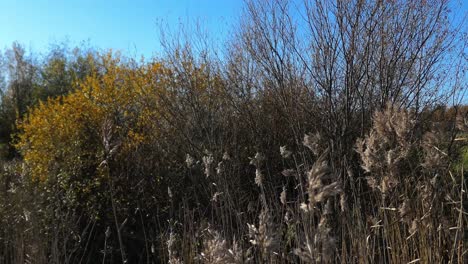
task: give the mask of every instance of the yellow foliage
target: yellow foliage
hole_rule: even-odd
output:
[[[96,167],[102,159],[103,148],[102,139],[102,127],[106,120],[114,120],[113,133],[121,137],[123,149],[133,148],[144,142],[146,129],[157,115],[153,109],[155,104],[148,104],[149,101],[155,102],[157,95],[153,80],[163,73],[161,64],[151,64],[138,69],[134,69],[121,63],[119,58],[108,54],[102,57],[102,66],[104,73],[95,72],[84,81],[77,90],[69,95],[41,102],[38,106],[31,110],[25,119],[19,125],[22,132],[19,136],[19,140],[16,146],[22,152],[24,159],[34,178],[44,181],[52,172],[57,173],[58,168],[71,174],[80,173],[83,168]]]
[[[147,63],[140,66],[122,62],[119,56],[109,53],[101,57],[100,66],[80,84],[79,88],[69,95],[42,102],[29,113],[19,126],[21,132],[16,146],[21,152],[33,178],[44,181],[49,177],[61,173],[83,177],[95,177],[98,172],[98,165],[103,161],[105,154],[103,135],[103,127],[111,121],[113,139],[119,142],[119,154],[124,156],[136,151],[143,144],[157,140],[161,130],[165,129],[166,134],[174,132],[170,118],[183,102],[178,100],[178,96],[196,96],[202,105],[213,99],[214,95],[220,91],[212,88],[220,86],[220,78],[211,78],[202,67],[194,67],[190,62],[185,65],[188,79],[158,62]],[[173,109],[169,110],[170,105]]]

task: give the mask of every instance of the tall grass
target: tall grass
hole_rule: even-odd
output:
[[[10,160],[0,160],[0,263],[461,263],[468,263],[468,211],[467,186],[468,112],[466,107],[448,107],[447,99],[462,96],[464,65],[462,56],[454,55],[462,39],[446,17],[450,14],[447,1],[362,1],[355,2],[306,0],[296,15],[291,1],[247,1],[242,24],[222,55],[212,50],[205,36],[182,43],[177,38],[164,42],[167,54],[148,63],[107,54],[96,54],[86,63],[76,88],[66,87],[69,94],[35,106],[27,104],[13,92],[2,97],[2,116],[18,135],[7,129],[9,147],[0,144],[0,152],[8,151]],[[8,85],[27,91],[34,86],[27,78]],[[35,158],[35,164],[20,156],[27,151]],[[19,106],[30,114],[12,114]],[[17,139],[21,149],[12,151]],[[33,171],[44,177],[33,177]]]
[[[125,261],[145,263],[354,263],[465,263],[468,253],[466,228],[468,221],[466,192],[467,182],[463,166],[455,166],[458,156],[449,157],[447,148],[449,138],[436,128],[427,132],[419,140],[415,133],[417,124],[410,110],[398,110],[390,106],[374,115],[372,128],[365,137],[357,141],[355,150],[359,157],[361,170],[350,166],[344,181],[331,166],[329,151],[321,146],[317,136],[305,135],[304,148],[293,151],[284,146],[277,150],[283,162],[280,185],[271,183],[267,158],[259,150],[245,166],[249,167],[251,182],[257,189],[256,196],[245,197],[232,181],[237,176],[227,152],[219,158],[211,153],[201,157],[200,161],[190,155],[186,156],[187,177],[206,182],[204,197],[193,197],[191,193],[182,193],[170,186],[167,194],[168,202],[163,214],[146,215],[148,208],[133,208],[137,217],[128,222],[120,210],[121,219],[117,220],[110,215],[109,221],[75,214],[76,209],[66,207],[64,201],[53,200],[39,190],[22,175],[21,163],[4,163],[2,169],[2,182],[0,212],[2,217],[0,263],[112,263]],[[138,242],[124,229],[135,224],[142,233],[136,235]],[[464,145],[460,139],[453,147],[458,149]]]

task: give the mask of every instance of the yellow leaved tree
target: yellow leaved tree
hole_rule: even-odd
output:
[[[37,107],[30,109],[28,115],[17,125],[20,129],[16,146],[22,153],[26,167],[32,179],[42,182],[49,180],[64,182],[63,187],[70,186],[70,180],[79,192],[90,193],[92,188],[100,185],[109,172],[103,173],[102,169],[112,162],[114,170],[112,174],[115,178],[138,174],[157,178],[154,165],[163,164],[159,167],[169,167],[178,162],[176,156],[185,157],[184,150],[170,145],[176,142],[181,146],[185,144],[191,148],[198,144],[200,149],[205,148],[200,140],[209,141],[214,132],[205,133],[213,122],[214,114],[219,114],[222,103],[222,81],[218,74],[213,74],[203,65],[195,66],[194,62],[184,58],[179,59],[184,62],[178,67],[166,61],[138,62],[123,59],[118,55],[110,53],[101,56],[95,71],[85,79],[74,92],[67,95],[41,102]]]
[[[32,178],[42,182],[53,176],[61,175],[65,177],[98,178],[98,166],[107,159],[108,155],[117,150],[122,155],[136,149],[141,143],[155,136],[156,130],[154,121],[158,119],[157,100],[169,74],[160,63],[148,63],[141,66],[133,62],[123,62],[119,56],[109,53],[101,57],[100,66],[80,84],[78,89],[68,95],[42,102],[36,107],[30,110],[28,116],[18,125],[21,131],[16,147],[21,151]]]

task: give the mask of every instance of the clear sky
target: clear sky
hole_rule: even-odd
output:
[[[160,50],[158,21],[168,25],[172,28],[176,28],[180,21],[192,21],[199,20],[209,32],[214,35],[224,37],[232,27],[232,23],[237,20],[243,5],[243,0],[0,0],[0,49],[10,46],[12,42],[16,41],[35,51],[44,51],[52,43],[68,40],[72,46],[88,40],[91,46],[104,49],[111,48],[128,54],[149,57]]]
[[[0,0],[0,50],[9,47],[13,41],[17,41],[33,51],[46,51],[50,44],[67,40],[72,47],[83,41],[89,41],[90,46],[102,49],[110,48],[121,51],[128,55],[151,57],[156,52],[160,51],[158,21],[164,25],[168,25],[175,30],[181,21],[192,26],[195,25],[194,21],[199,20],[212,37],[221,38],[227,36],[233,25],[238,19],[245,0]],[[467,16],[468,0],[452,0],[452,12],[456,13],[458,18]]]

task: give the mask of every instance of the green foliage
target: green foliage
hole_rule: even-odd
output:
[[[466,107],[449,107],[438,92],[449,86],[438,76],[452,74],[441,62],[454,43],[445,19],[447,2],[364,1],[336,3],[319,1],[306,2],[305,24],[295,20],[288,1],[248,1],[245,21],[224,52],[212,51],[205,37],[196,43],[164,43],[167,52],[162,57],[138,61],[110,52],[101,54],[89,49],[70,49],[65,45],[54,46],[44,57],[31,53],[16,43],[0,57],[0,263],[251,263],[463,263],[466,258],[466,177],[457,177],[468,162]]]
[[[459,152],[459,156],[457,160],[453,165],[455,170],[457,171],[461,171],[463,170],[465,174],[468,172],[468,146],[464,146],[460,148]]]
[[[25,49],[21,45],[14,43],[11,49],[5,50],[5,56],[0,57],[0,86],[0,142],[4,144],[7,151],[3,152],[2,158],[12,159],[17,154],[11,144],[17,131],[16,124],[16,120],[21,120],[29,108],[33,107],[42,101],[62,95],[64,95],[75,89],[78,83],[82,81],[90,74],[96,70],[94,66],[95,54],[91,51],[81,50],[77,48],[70,52],[65,46],[58,46],[51,50],[49,54],[41,61],[35,54],[27,54]]]

